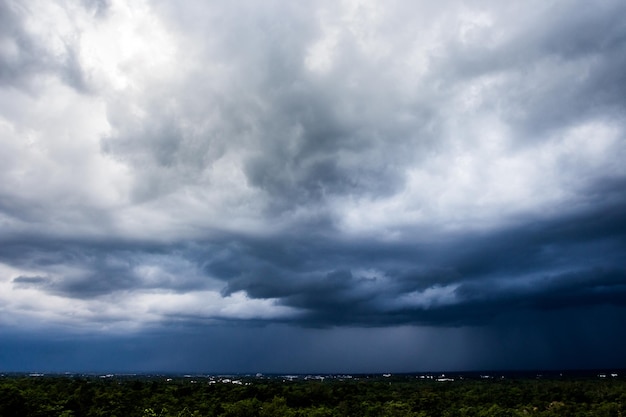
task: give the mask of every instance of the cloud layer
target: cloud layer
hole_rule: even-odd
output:
[[[626,32],[623,1],[603,0],[592,6],[579,1],[504,3],[426,2],[263,2],[204,3],[93,1],[78,2],[6,1],[0,7],[0,325],[6,329],[39,329],[50,326],[72,332],[126,334],[171,326],[196,326],[277,324],[303,328],[425,326],[434,328],[497,326],[508,319],[612,308],[623,318],[626,299],[626,130]]]

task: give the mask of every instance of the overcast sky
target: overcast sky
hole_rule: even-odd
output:
[[[236,1],[0,0],[0,370],[41,371],[364,372],[437,370],[626,367],[626,23],[626,4],[623,0],[431,1]]]

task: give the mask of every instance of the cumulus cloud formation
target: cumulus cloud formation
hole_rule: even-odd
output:
[[[0,326],[13,329],[47,326],[90,332],[130,333],[171,326],[278,325],[294,329],[413,326],[434,328],[500,326],[504,320],[570,311],[626,311],[626,164],[626,28],[622,22],[626,7],[621,1],[491,2],[357,1],[191,3],[99,1],[76,2],[27,0],[0,3]]]

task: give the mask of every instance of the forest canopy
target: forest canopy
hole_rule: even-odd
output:
[[[59,416],[67,417],[98,416],[158,417],[183,416],[396,416],[579,416],[622,416],[626,402],[626,380],[621,377],[552,379],[452,378],[421,378],[413,376],[324,378],[313,379],[274,377],[122,377],[110,375],[105,377],[71,376],[12,376],[0,377],[0,417]]]

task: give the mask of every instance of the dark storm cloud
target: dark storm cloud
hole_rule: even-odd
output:
[[[526,313],[522,317],[509,315],[492,327],[420,329],[409,327],[373,329],[364,328],[306,329],[275,325],[243,329],[239,326],[226,326],[170,328],[125,335],[89,336],[59,333],[49,329],[26,335],[9,331],[0,339],[0,367],[3,371],[54,372],[113,372],[264,373],[413,372],[475,370],[543,369],[547,370],[588,368],[603,369],[623,368],[626,342],[620,335],[626,320],[625,310],[603,307],[586,310],[561,310],[538,314]]]
[[[129,291],[157,289],[181,293],[208,288],[220,289],[225,297],[241,291],[254,299],[269,299],[304,312],[288,321],[308,326],[359,325],[370,326],[408,324],[442,325],[485,324],[502,315],[523,311],[585,307],[599,305],[623,305],[626,298],[626,274],[621,259],[626,248],[626,222],[623,181],[615,180],[594,188],[597,206],[577,214],[545,220],[520,218],[515,226],[484,233],[467,233],[433,241],[427,235],[418,239],[385,243],[370,239],[338,240],[304,230],[262,239],[231,235],[213,242],[208,240],[187,244],[162,245],[112,241],[107,243],[26,241],[16,242],[6,239],[0,252],[3,262],[28,269],[41,268],[56,273],[54,278],[20,276],[12,280],[17,285],[37,285],[47,292],[82,299]],[[159,268],[160,275],[144,276],[137,267],[147,265]]]
[[[301,319],[308,324],[329,325],[342,323],[367,325],[412,323],[442,325],[486,322],[501,314],[522,310],[583,307],[588,305],[623,304],[625,299],[626,277],[621,259],[625,249],[626,219],[623,200],[568,217],[549,220],[521,219],[517,226],[487,233],[467,234],[439,243],[426,241],[419,244],[408,242],[385,244],[376,241],[339,243],[306,236],[271,242],[242,241],[232,246],[216,259],[207,261],[206,272],[226,281],[226,294],[243,290],[253,298],[276,298],[286,305],[303,309],[307,312]],[[447,287],[444,295],[437,294]]]
[[[181,292],[203,289],[208,285],[201,275],[194,275],[182,258],[172,256],[172,252],[180,252],[180,248],[137,243],[131,244],[123,242],[62,242],[58,240],[50,241],[39,239],[31,241],[26,240],[14,241],[8,239],[4,240],[0,252],[0,261],[18,267],[28,269],[40,269],[49,271],[52,276],[19,276],[12,279],[13,283],[20,286],[37,286],[45,292],[78,299],[87,299],[131,290],[150,289],[167,289],[174,292]],[[156,269],[148,277],[141,267],[146,265]]]
[[[45,285],[49,283],[49,279],[45,277],[37,276],[19,276],[12,279],[12,283],[19,286],[23,286],[27,287],[32,285],[35,286]]]
[[[396,193],[403,185],[401,166],[407,162],[403,156],[403,150],[412,145],[416,148],[423,147],[416,139],[429,142],[418,122],[409,129],[396,121],[393,102],[386,103],[379,91],[358,92],[345,86],[316,85],[303,74],[299,74],[305,86],[298,88],[289,88],[275,99],[271,106],[276,110],[268,116],[274,126],[270,127],[269,149],[249,160],[245,167],[245,172],[250,183],[269,193],[273,198],[290,206],[312,204],[336,195],[368,195],[382,197]],[[352,98],[348,103],[344,102],[346,97]]]

